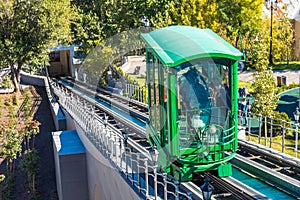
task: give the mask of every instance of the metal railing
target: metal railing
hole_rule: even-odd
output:
[[[245,140],[254,142],[261,145],[271,148],[283,153],[290,155],[294,157],[299,158],[299,153],[300,153],[298,145],[299,143],[299,122],[289,122],[269,116],[264,116],[249,112],[247,113],[240,111],[239,114],[239,125],[245,128]]]
[[[84,132],[86,136],[89,140],[120,174],[123,174],[131,185],[137,189],[141,195],[148,199],[192,199],[191,194],[187,193],[181,192],[179,188],[179,183],[175,183],[169,180],[167,174],[158,172],[156,162],[154,162],[149,154],[145,153],[145,149],[140,149],[135,146],[132,140],[124,138],[120,130],[118,130],[109,124],[107,122],[107,116],[101,117],[95,112],[95,106],[83,99],[66,90],[66,89],[49,80],[54,93],[59,99],[60,105],[69,113]]]
[[[140,86],[136,84],[131,84],[127,83],[126,85],[125,83],[125,88],[123,88],[124,92],[123,91],[124,96],[128,97],[128,98],[136,100],[143,103],[147,103],[146,90],[146,88],[142,86]]]

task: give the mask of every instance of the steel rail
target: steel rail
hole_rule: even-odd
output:
[[[287,156],[285,155],[280,154],[273,152],[275,153],[273,153],[268,150],[268,151],[264,148],[260,148],[260,146],[256,145],[253,144],[253,145],[248,142],[247,143],[243,141],[239,141],[239,146],[240,151],[244,151],[251,154],[258,154],[261,156],[263,156],[264,161],[268,161],[275,165],[279,166],[283,169],[288,169],[286,168],[294,169],[292,170],[300,175],[300,160],[295,160],[297,159],[292,160],[292,158],[287,158]]]

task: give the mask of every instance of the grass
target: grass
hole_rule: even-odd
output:
[[[300,61],[290,61],[288,65],[287,66],[287,62],[278,62],[274,63],[273,68],[273,70],[300,70]]]
[[[137,85],[142,86],[146,85],[145,84],[146,78],[145,76],[136,76],[130,75],[129,77],[134,80],[136,80]]]
[[[253,89],[251,88],[252,82],[247,81],[243,81],[239,80],[238,83],[238,88],[243,88],[245,85],[247,88],[248,92],[251,92],[249,93],[253,92]]]
[[[293,149],[289,149],[288,147],[293,148],[295,148],[295,140],[290,139],[286,139],[284,140],[285,146],[284,153],[291,156],[296,157],[295,151]],[[282,138],[281,136],[277,136],[272,138],[272,149],[279,151],[277,152],[282,152]],[[254,136],[250,136],[250,141],[257,143],[258,143],[258,137]],[[265,139],[265,137],[261,137],[260,144],[264,146],[266,146]],[[270,138],[267,138],[267,147],[270,147]],[[298,149],[300,148],[300,144],[298,142]],[[299,152],[297,156],[299,159],[300,157]],[[246,136],[246,139],[248,139],[248,136]]]

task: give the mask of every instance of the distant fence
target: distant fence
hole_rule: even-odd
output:
[[[239,125],[245,129],[246,138],[245,139],[276,150],[283,153],[299,158],[299,122],[287,122],[283,120],[274,118],[269,116],[264,116],[249,112],[247,113],[240,111],[239,114]]]

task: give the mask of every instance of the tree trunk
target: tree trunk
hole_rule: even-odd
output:
[[[239,36],[236,36],[235,43],[235,47],[238,48]],[[241,48],[241,47],[240,46],[240,48]]]
[[[10,159],[9,162],[9,168],[10,176],[12,176],[13,172],[13,166],[12,159]]]
[[[34,196],[35,194],[35,174],[33,174],[32,177],[32,192]]]
[[[14,87],[14,92],[19,93],[20,91],[20,86],[18,80],[21,79],[16,76],[20,76],[20,73],[17,73],[17,71],[14,67],[14,64],[11,64],[11,77]]]
[[[9,176],[10,176],[9,171],[9,161],[7,159],[6,164],[6,172],[8,175]]]
[[[26,137],[27,141],[27,145],[26,149],[29,150],[30,150],[30,140],[29,136]]]
[[[35,143],[34,145],[35,139],[35,135],[33,135],[32,138],[32,145],[31,149],[32,149],[36,148],[34,147]]]
[[[20,91],[20,77],[21,79],[20,75],[22,64],[23,63],[18,63],[18,66],[16,72],[16,77],[18,85],[18,86],[19,91],[18,92]]]

